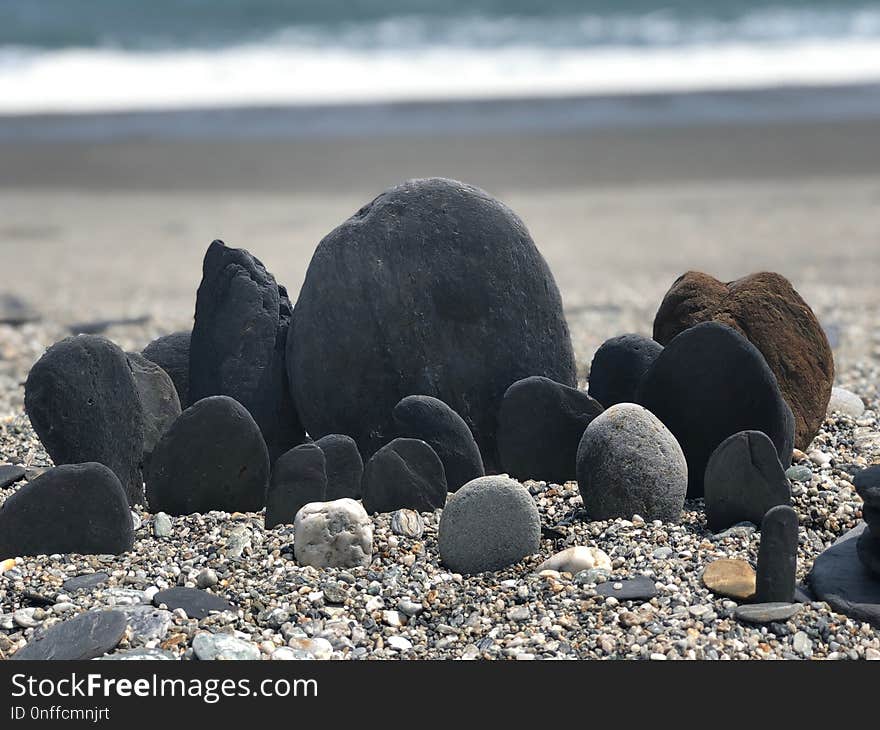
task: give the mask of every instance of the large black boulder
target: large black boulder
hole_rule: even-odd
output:
[[[181,407],[177,391],[169,375],[159,366],[140,354],[132,352],[127,354],[135,380],[144,415],[144,431],[143,462],[145,466],[160,438],[181,413]]]
[[[331,501],[342,498],[360,499],[362,494],[361,487],[363,472],[363,462],[356,443],[351,437],[340,434],[329,434],[313,442],[324,452],[327,480],[326,501]]]
[[[198,401],[184,411],[157,443],[147,470],[146,481],[147,498],[152,513],[163,511],[174,516],[214,510],[232,512],[259,511],[264,505],[270,470],[268,452],[260,430],[248,411],[234,399],[226,396],[212,396]]]
[[[392,512],[399,509],[410,509],[422,512],[445,506],[447,495],[447,486],[442,462],[430,446],[421,440],[405,438],[397,438],[375,453],[366,464],[363,480],[363,505],[368,513],[379,513]]]
[[[97,462],[106,465],[115,473],[124,489],[130,504],[143,503],[143,481],[141,470],[145,426],[143,410],[131,366],[124,352],[110,340],[97,335],[80,335],[62,340],[50,347],[31,369],[25,385],[25,408],[36,433],[55,465]]]
[[[214,395],[226,395],[235,399],[249,411],[261,429],[272,460],[303,440],[304,434],[291,399],[286,377],[285,352],[291,309],[287,295],[259,260],[243,249],[227,248],[222,241],[214,241],[207,250],[203,264],[203,276],[198,290],[189,357],[189,396],[192,402]]]
[[[0,559],[7,557],[73,553],[84,554],[118,554],[129,550],[133,543],[132,517],[126,495],[116,475],[103,464],[91,463],[62,465],[48,470],[22,487],[5,501],[0,509]]]
[[[543,375],[570,386],[576,383],[575,361],[558,290],[550,271],[521,220],[511,210],[482,190],[456,181],[435,178],[409,181],[385,192],[331,232],[317,245],[295,308],[288,344],[288,368],[297,408],[308,433],[317,438],[329,433],[346,433],[354,437],[365,460],[396,434],[392,410],[403,397],[416,393],[434,396],[447,404],[464,419],[478,443],[486,469],[496,466],[496,419],[501,398],[511,383],[530,375]]]
[[[176,388],[181,408],[185,408],[190,405],[189,396],[189,356],[191,331],[181,331],[160,337],[148,344],[142,352],[143,356],[160,366],[170,377]]]
[[[397,428],[397,436],[419,439],[431,446],[443,464],[445,472],[448,491],[453,492],[466,483],[485,474],[479,449],[468,426],[458,414],[443,402],[430,396],[414,395],[403,399],[395,406],[392,415]]]
[[[608,340],[602,344],[593,357],[589,376],[588,393],[606,408],[619,403],[635,401],[640,381],[664,347],[652,339],[636,334],[625,334]]]
[[[518,480],[535,479],[562,484],[576,478],[577,457],[578,447],[585,430],[592,420],[603,411],[603,407],[586,393],[544,377],[534,376],[516,382],[507,389],[502,400],[498,418],[498,444],[502,469]]]
[[[708,460],[718,445],[728,437],[741,431],[761,431],[769,437],[784,469],[791,464],[794,436],[794,418],[778,387],[775,377],[760,352],[743,336],[728,326],[708,321],[691,327],[675,337],[657,358],[642,380],[638,396],[638,402],[659,417],[680,443],[688,462],[688,498],[701,497],[704,491],[704,476]]]
[[[278,458],[274,463],[266,499],[265,526],[268,530],[280,524],[293,524],[297,512],[307,503],[325,501],[328,481],[326,471],[326,462],[323,450],[315,443],[307,443],[293,448]]]

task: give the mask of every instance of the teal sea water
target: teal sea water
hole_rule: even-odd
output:
[[[880,3],[855,0],[716,0],[664,2],[625,0],[191,0],[1,0],[0,5],[0,115],[259,106],[523,98],[865,84],[880,82]]]

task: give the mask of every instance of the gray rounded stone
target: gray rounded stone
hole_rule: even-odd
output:
[[[16,652],[11,658],[15,660],[86,660],[101,656],[116,647],[121,640],[127,628],[127,619],[121,611],[110,611],[87,612],[55,625],[31,639],[26,646]]]
[[[438,539],[440,556],[444,565],[457,572],[466,574],[503,569],[538,551],[540,543],[540,520],[536,504],[524,486],[505,476],[486,476],[467,483],[451,496],[441,516]]]
[[[638,404],[622,403],[611,407],[595,418],[587,428],[581,440],[577,457],[577,474],[579,489],[587,513],[595,520],[622,518],[628,519],[637,514],[648,520],[678,521],[684,504],[688,481],[687,464],[681,448],[674,437],[658,418]]]
[[[129,352],[127,356],[131,367],[144,415],[144,429],[143,462],[146,466],[157,443],[181,413],[181,405],[175,385],[168,374],[158,365],[139,353]]]

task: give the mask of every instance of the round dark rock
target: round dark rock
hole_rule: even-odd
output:
[[[522,221],[508,208],[483,191],[458,181],[435,179],[409,181],[382,194],[325,237],[315,251],[295,308],[287,354],[290,379],[302,421],[310,434],[347,433],[354,437],[366,459],[396,434],[391,411],[401,399],[416,392],[442,400],[464,419],[478,443],[487,471],[497,465],[496,444],[497,413],[504,392],[513,382],[531,375],[543,375],[570,386],[577,384],[574,357],[557,285]]]
[[[0,489],[4,489],[24,479],[26,475],[26,469],[22,466],[18,465],[4,464],[0,466]]]
[[[128,622],[123,612],[112,610],[87,612],[53,626],[31,639],[28,644],[14,654],[10,659],[17,660],[61,660],[71,661],[92,659],[99,657],[115,648],[124,636]]]
[[[141,467],[145,428],[143,410],[131,366],[124,352],[115,344],[103,337],[92,335],[80,335],[62,340],[50,347],[31,369],[25,385],[25,407],[35,431],[55,464],[75,464],[89,462],[105,464],[117,475],[131,505],[143,503],[143,482]]]
[[[863,565],[876,576],[880,579],[880,541],[869,525],[861,534],[857,539],[857,553],[859,558]]]
[[[784,467],[790,465],[793,448],[794,422],[790,409],[781,395],[775,377],[758,349],[732,328],[715,322],[707,322],[687,329],[671,341],[657,358],[640,384],[638,401],[661,419],[677,439],[687,459],[689,480],[687,497],[702,497],[705,471],[711,453],[730,435],[747,430],[762,431],[770,438]]]
[[[430,396],[414,395],[402,399],[395,407],[392,414],[400,437],[420,439],[433,448],[443,464],[446,476],[448,491],[453,492],[467,482],[484,475],[484,470],[480,451],[468,426],[458,414],[443,402]]]
[[[611,407],[593,420],[584,433],[577,452],[577,481],[585,510],[593,520],[628,519],[637,514],[648,520],[679,521],[684,503],[688,480],[688,467],[680,446],[670,432],[657,417],[642,407],[631,403],[622,403]]]
[[[790,505],[791,488],[781,464],[775,447],[766,434],[756,431],[744,431],[733,435],[724,440],[712,454],[706,468],[704,483],[705,504],[708,526],[717,533],[742,521],[760,524],[768,510],[778,505]]]
[[[138,353],[127,353],[134,377],[144,414],[144,433],[143,462],[146,467],[155,445],[181,413],[181,406],[176,389],[170,377],[162,368]]]
[[[868,622],[876,628],[880,630],[880,580],[862,564],[858,557],[858,540],[865,530],[865,525],[860,525],[845,534],[816,558],[809,576],[809,583],[818,600],[827,602],[833,610],[858,620]]]
[[[179,515],[216,510],[231,512],[259,511],[264,505],[270,470],[268,453],[258,426],[245,408],[231,397],[214,396],[200,400],[185,410],[156,445],[147,472],[147,497],[152,513],[162,511],[172,515]]]
[[[207,591],[186,587],[175,587],[158,592],[153,596],[152,603],[157,607],[164,605],[171,611],[179,608],[185,611],[188,617],[200,620],[207,617],[212,612],[221,612],[229,610],[234,610],[234,606],[224,599]]]
[[[859,471],[853,478],[853,484],[857,492],[863,499],[865,505],[876,508],[880,508],[880,464]]]
[[[285,352],[291,309],[287,295],[259,260],[243,249],[227,248],[222,241],[214,241],[207,250],[203,264],[203,276],[197,294],[194,325],[191,338],[189,386],[192,402],[213,395],[226,395],[235,399],[249,411],[261,429],[272,460],[303,440],[304,434],[292,402],[286,377]]]
[[[280,524],[293,524],[297,512],[307,503],[326,501],[327,484],[326,465],[324,452],[317,444],[307,443],[293,448],[278,458],[272,468],[272,472],[266,499],[265,526],[268,530]]]
[[[517,479],[535,479],[561,484],[575,479],[578,446],[586,428],[604,410],[600,404],[584,392],[541,376],[533,376],[518,381],[510,386],[504,394],[498,417],[498,445],[502,469]]]
[[[771,508],[763,517],[761,524],[761,537],[758,557],[756,579],[756,601],[765,603],[780,602],[793,603],[795,595],[798,540],[798,515],[789,505],[780,505]]]
[[[190,405],[189,396],[189,358],[191,331],[181,331],[160,337],[150,343],[142,352],[143,356],[160,366],[171,378],[177,392],[181,408],[185,408]]]
[[[363,462],[355,440],[348,436],[339,434],[329,434],[314,442],[324,453],[326,464],[327,487],[326,494],[326,501],[332,501],[342,498],[360,499],[363,473]]]
[[[73,553],[82,554],[119,554],[131,549],[133,542],[132,518],[126,496],[116,475],[106,467],[97,463],[63,465],[50,469],[15,492],[0,506],[0,557],[26,556]]]
[[[732,327],[756,346],[777,378],[780,390],[792,410],[795,421],[795,446],[805,450],[817,433],[825,417],[832,390],[834,375],[833,353],[825,333],[813,312],[786,278],[776,273],[760,272],[725,284],[706,274],[691,271],[679,278],[672,286],[661,304],[654,321],[654,339],[665,345],[686,329],[701,322],[714,321]]]
[[[402,509],[411,509],[421,512],[432,511],[445,505],[447,496],[447,487],[443,465],[438,456],[428,444],[417,439],[397,438],[375,453],[365,466],[363,481],[363,506],[368,513],[384,513]]]
[[[636,334],[626,334],[606,340],[595,353],[590,367],[588,393],[606,408],[618,403],[635,402],[640,381],[664,347],[652,339]]]

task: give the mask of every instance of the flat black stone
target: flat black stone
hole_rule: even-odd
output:
[[[123,637],[127,626],[127,619],[121,611],[108,611],[91,611],[55,625],[30,640],[27,645],[12,655],[11,660],[87,660],[99,657],[115,648]]]
[[[96,462],[106,465],[117,475],[131,504],[142,504],[144,500],[141,466],[144,441],[144,414],[129,360],[119,347],[105,338],[93,335],[82,335],[64,339],[50,347],[31,369],[25,385],[25,408],[36,433],[56,465]]]
[[[828,603],[833,610],[858,620],[867,622],[880,629],[880,579],[872,574],[859,560],[857,552],[857,542],[866,525],[860,525],[844,535],[816,558],[809,576],[809,583],[817,598]]]
[[[82,575],[69,579],[62,584],[62,590],[69,595],[80,591],[86,591],[103,584],[109,579],[109,574],[102,572]]]
[[[273,467],[269,486],[266,497],[265,528],[270,529],[280,524],[293,524],[296,514],[305,504],[325,501],[327,488],[326,462],[324,452],[316,443],[306,443],[291,449],[277,459]]]
[[[220,612],[234,609],[233,605],[220,597],[202,590],[185,587],[176,587],[161,591],[154,595],[152,602],[157,608],[163,604],[171,611],[180,608],[184,610],[188,617],[200,620],[208,616],[212,612]]]
[[[453,492],[468,482],[485,474],[481,454],[471,431],[463,419],[451,408],[440,400],[430,396],[414,395],[402,399],[395,407],[392,413],[399,437],[419,439],[430,445],[444,465],[448,491]]]
[[[663,351],[663,346],[650,338],[635,334],[626,334],[606,340],[594,354],[590,369],[588,387],[588,393],[606,409],[619,403],[636,401],[639,383],[656,358]]]
[[[555,280],[523,223],[510,209],[484,191],[451,179],[410,180],[383,193],[330,233],[317,245],[295,306],[288,344],[289,379],[305,429],[316,439],[332,432],[352,435],[365,461],[397,434],[391,411],[402,398],[414,394],[430,395],[443,401],[465,420],[479,446],[486,471],[497,469],[496,436],[498,408],[505,390],[519,379],[538,374],[570,386],[576,385],[576,370],[569,332]]]
[[[23,466],[6,464],[0,465],[0,489],[4,489],[25,478],[26,470]]]
[[[196,402],[181,414],[156,445],[146,473],[147,497],[152,513],[163,511],[173,516],[216,510],[231,512],[258,511],[264,506],[270,471],[268,452],[260,430],[248,411],[231,397],[213,396]]]
[[[713,451],[706,468],[704,483],[704,493],[707,521],[711,530],[717,532],[744,521],[760,524],[768,510],[776,506],[790,504],[791,488],[773,444],[764,433],[757,431],[742,431],[727,438]]]
[[[160,366],[170,377],[176,388],[181,408],[185,408],[191,405],[189,398],[189,356],[191,333],[187,331],[181,331],[158,338],[145,347],[142,353],[146,358]]]
[[[678,440],[688,462],[688,498],[703,497],[706,467],[712,453],[727,437],[744,430],[761,431],[769,437],[784,468],[790,465],[794,441],[795,423],[793,413],[782,396],[775,377],[760,351],[744,337],[730,327],[714,322],[705,322],[685,330],[672,339],[656,359],[640,384],[638,402],[660,418]]]
[[[602,405],[584,392],[544,377],[534,376],[513,383],[506,391],[502,400],[498,418],[498,447],[502,469],[518,480],[533,479],[562,484],[576,479],[576,471],[578,447],[585,430],[592,420],[603,411]]]
[[[384,513],[402,509],[412,509],[420,512],[431,511],[445,505],[447,497],[447,487],[442,462],[430,446],[425,442],[414,439],[398,438],[375,453],[365,467],[363,482],[363,506],[368,513]]]
[[[775,602],[759,603],[740,606],[734,611],[734,615],[738,620],[749,623],[762,624],[785,621],[799,613],[802,608],[801,603]]]
[[[319,439],[314,442],[324,452],[327,481],[326,500],[331,501],[342,498],[360,499],[362,494],[363,462],[355,441],[349,436],[337,434],[330,434]]]
[[[646,601],[656,596],[657,592],[655,581],[647,576],[638,576],[634,578],[618,581],[611,579],[597,585],[595,590],[600,596],[612,596],[622,601]]]
[[[226,247],[222,241],[214,240],[204,256],[202,279],[197,292],[195,314],[189,353],[189,396],[192,403],[209,396],[226,395],[235,399],[247,409],[260,428],[272,461],[303,440],[304,433],[294,409],[286,374],[285,355],[291,308],[286,292],[260,262],[246,250]]]
[[[756,575],[756,588],[755,601],[762,603],[790,603],[795,599],[798,540],[798,516],[794,509],[787,505],[779,505],[767,511],[761,524],[761,532]]]
[[[0,506],[0,557],[31,556],[46,554],[118,554],[129,550],[133,544],[132,518],[126,496],[116,475],[101,463],[62,465],[49,470],[20,488]]]

